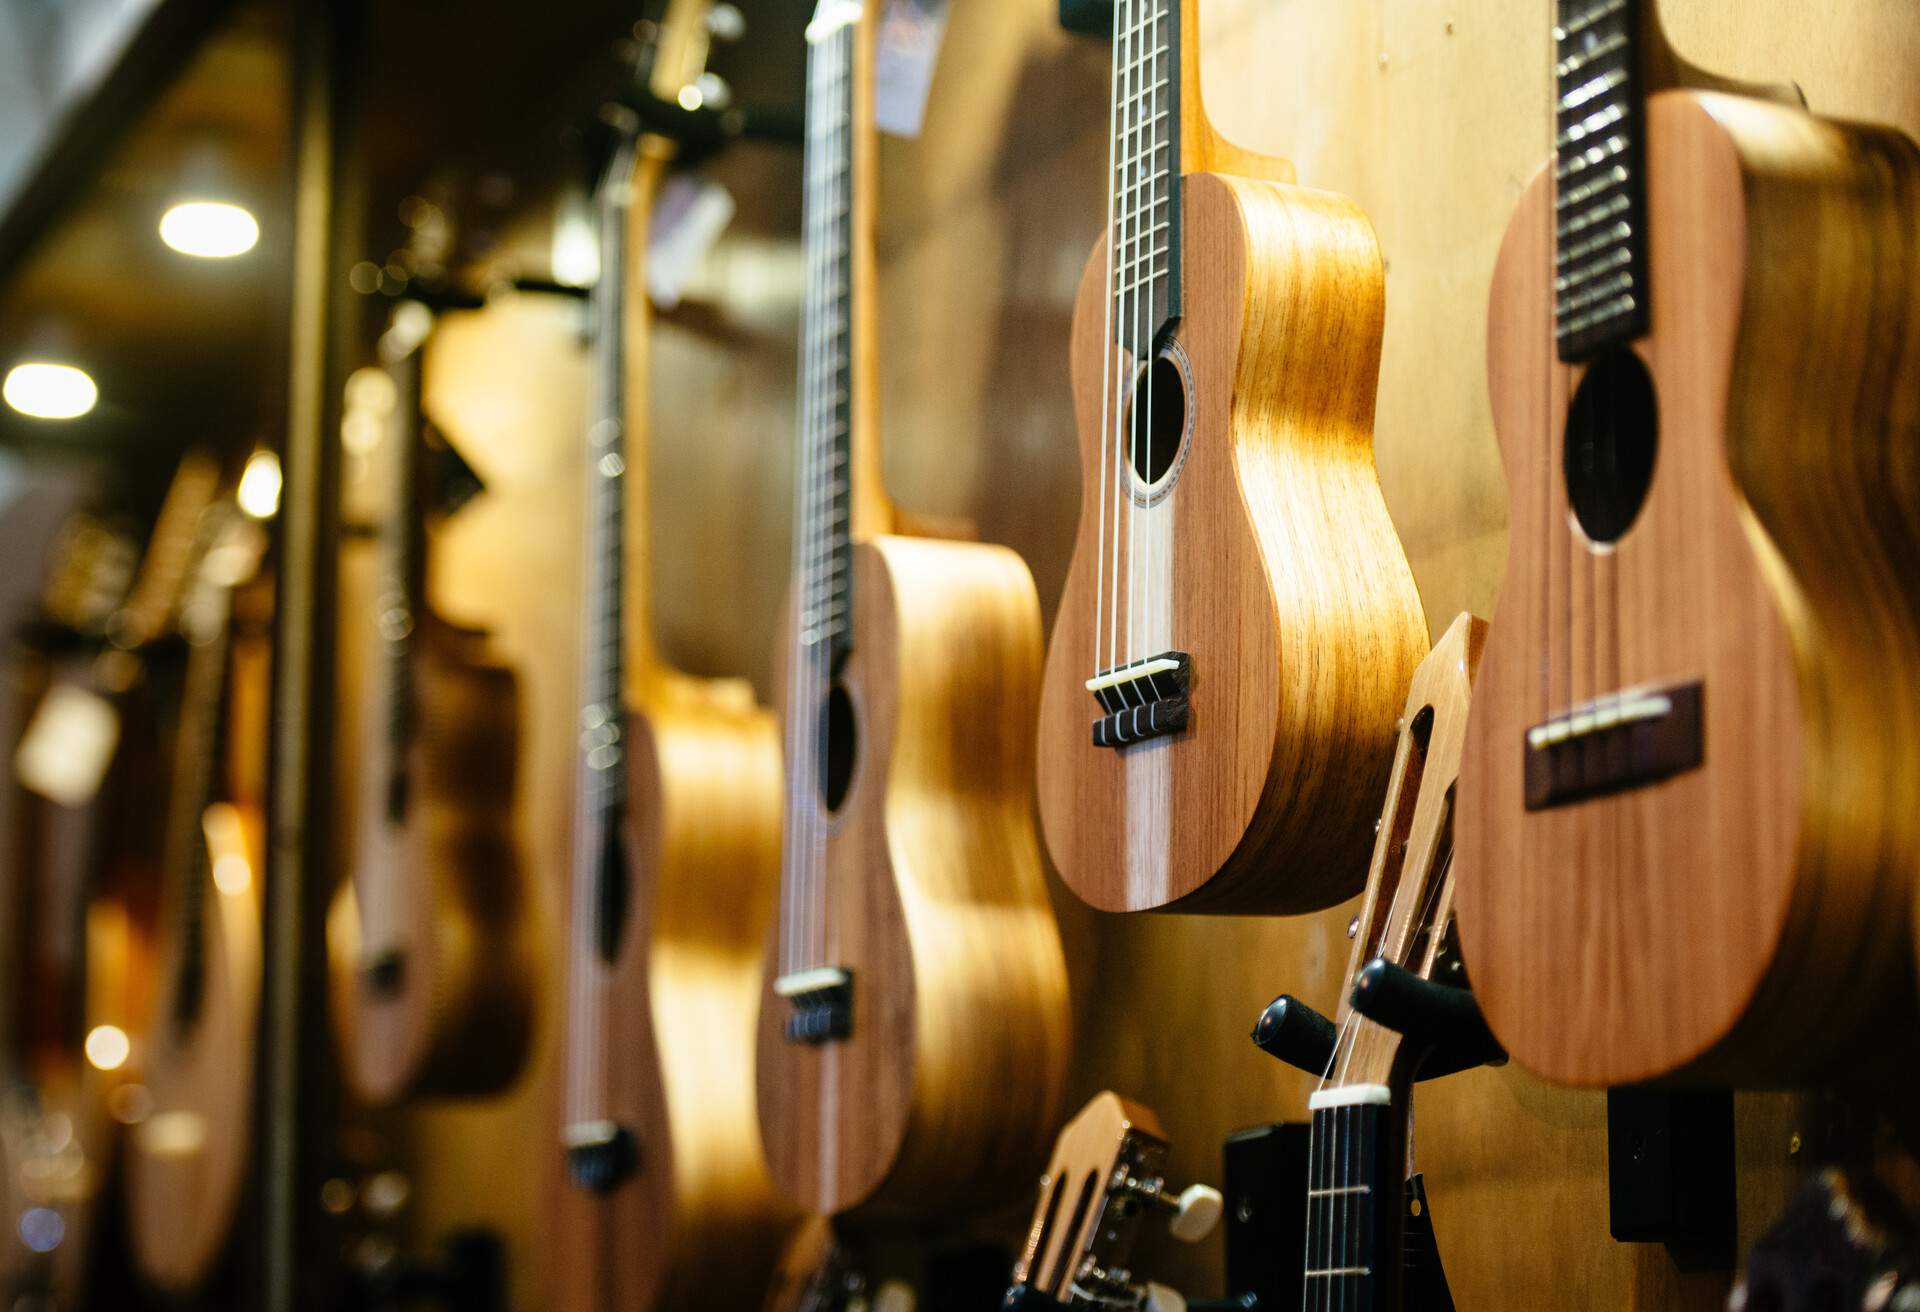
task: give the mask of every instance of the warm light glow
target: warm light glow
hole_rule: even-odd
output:
[[[160,236],[167,246],[180,253],[200,258],[216,259],[238,256],[252,249],[259,239],[259,226],[253,215],[243,208],[229,203],[208,201],[178,203],[164,213],[159,224]]]
[[[74,366],[47,362],[27,362],[15,366],[7,375],[0,394],[13,409],[28,416],[45,419],[69,419],[83,416],[93,409],[98,399],[98,389],[89,375]]]
[[[570,191],[563,194],[555,216],[550,253],[552,273],[556,282],[573,287],[589,287],[597,280],[600,264],[599,241],[590,207],[577,191]]]
[[[280,462],[273,451],[264,448],[254,451],[244,468],[236,493],[236,499],[242,511],[254,519],[265,520],[272,518],[277,511],[282,487],[282,476]]]
[[[84,1045],[87,1058],[92,1065],[103,1071],[114,1071],[124,1065],[130,1055],[131,1045],[128,1035],[119,1027],[111,1025],[101,1025],[95,1027],[87,1034]]]
[[[679,89],[678,100],[682,108],[690,112],[699,110],[704,103],[705,99],[704,93],[698,85],[689,84]]]
[[[220,892],[231,896],[246,892],[251,886],[251,864],[242,854],[230,853],[223,855],[214,862],[212,868],[213,881]]]

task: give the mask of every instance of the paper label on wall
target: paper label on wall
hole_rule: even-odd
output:
[[[19,744],[15,757],[16,776],[24,787],[63,806],[79,807],[97,795],[117,745],[119,730],[117,711],[111,703],[94,693],[66,681],[52,685],[41,701]]]
[[[948,0],[888,0],[877,32],[874,71],[874,119],[879,129],[892,135],[911,138],[920,135],[948,12]]]
[[[679,305],[687,287],[735,213],[736,203],[724,185],[688,174],[676,174],[662,186],[654,202],[650,224],[647,269],[649,295],[654,304],[665,311]]]

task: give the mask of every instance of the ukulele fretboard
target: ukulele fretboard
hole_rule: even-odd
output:
[[[1644,334],[1648,326],[1644,114],[1640,53],[1640,0],[1558,0],[1555,73],[1556,119],[1555,293],[1557,350],[1562,361],[1577,362]]]
[[[1113,337],[1137,358],[1145,358],[1179,312],[1180,48],[1179,0],[1119,0],[1115,7],[1113,66],[1111,244]]]
[[[852,317],[854,70],[859,10],[853,6],[845,22],[829,13],[811,42],[805,155],[804,238],[806,269],[800,367],[800,440],[794,558],[800,608],[798,641],[807,658],[834,669],[848,649],[851,606],[851,533]]]
[[[1396,1283],[1389,1272],[1378,1270],[1383,1216],[1394,1217],[1399,1204],[1402,1185],[1390,1133],[1392,1108],[1377,1096],[1387,1092],[1377,1086],[1360,1086],[1316,1095],[1311,1123],[1303,1307],[1308,1312],[1336,1309],[1373,1312]]]

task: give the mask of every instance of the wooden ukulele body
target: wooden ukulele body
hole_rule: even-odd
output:
[[[1034,709],[1041,660],[1038,603],[1025,563],[1002,547],[882,535],[854,546],[854,644],[840,681],[851,701],[856,729],[851,781],[839,809],[826,818],[824,960],[852,971],[852,1035],[816,1045],[789,1040],[784,1031],[790,1000],[766,993],[759,1026],[758,1105],[770,1170],[786,1195],[812,1213],[909,1213],[936,1204],[943,1214],[992,1202],[1025,1181],[1042,1161],[1060,1097],[1069,1038],[1064,958],[1044,883],[1029,797]],[[808,706],[783,708],[786,714],[819,714]],[[788,802],[824,808],[816,796]]]
[[[511,670],[489,662],[483,632],[454,626],[431,613],[422,616],[410,667],[415,701],[408,752],[411,795],[402,825],[388,822],[384,778],[368,779],[361,801],[354,878],[357,916],[337,915],[336,983],[347,1073],[359,1095],[379,1105],[410,1095],[478,1096],[501,1091],[518,1075],[527,1053],[532,1017],[530,946],[511,829],[517,756],[517,685]],[[392,945],[401,955],[393,979],[376,980],[363,945]],[[384,913],[363,891],[375,881],[393,881]],[[368,919],[378,913],[393,917],[387,925]]]
[[[160,978],[166,981],[146,1033],[143,1081],[152,1097],[152,1112],[129,1132],[126,1162],[129,1228],[134,1260],[144,1276],[172,1294],[189,1295],[207,1280],[229,1239],[252,1164],[257,1019],[260,999],[262,935],[258,876],[264,859],[264,822],[255,811],[221,807],[236,833],[211,833],[218,821],[208,815],[210,867],[200,873],[206,881],[197,949],[202,980],[190,1026],[173,1025],[182,977],[176,958],[189,947],[171,938],[162,947]],[[245,861],[248,878],[214,878],[212,862]]]
[[[1133,547],[1153,568],[1114,589],[1114,504],[1103,515],[1096,490],[1117,472],[1102,465],[1108,255],[1104,240],[1087,263],[1073,319],[1072,370],[1085,495],[1070,569],[1049,651],[1039,724],[1040,809],[1050,850],[1065,882],[1084,900],[1107,911],[1297,912],[1330,905],[1356,893],[1366,876],[1374,803],[1386,783],[1403,689],[1429,644],[1421,603],[1378,485],[1371,429],[1384,315],[1382,265],[1373,230],[1346,198],[1285,183],[1201,172],[1183,178],[1183,313],[1174,337],[1185,375],[1189,418],[1169,486],[1149,496],[1136,490],[1120,567]],[[1099,706],[1083,684],[1108,658],[1096,655],[1096,626],[1128,633],[1133,590],[1149,640],[1134,659],[1177,648],[1191,656],[1190,727],[1116,750],[1091,743]]]
[[[748,1307],[762,1294],[792,1222],[773,1193],[762,1155],[754,1097],[754,1026],[760,991],[761,959],[779,868],[780,762],[773,721],[743,685],[660,673],[665,692],[628,717],[625,845],[628,901],[619,952],[587,985],[602,992],[597,1014],[619,1020],[607,1051],[606,1114],[635,1135],[639,1161],[635,1173],[605,1196],[563,1188],[555,1237],[560,1247],[558,1305],[563,1309]]]
[[[1774,1085],[1809,1075],[1849,1032],[1835,1018],[1868,1015],[1896,975],[1902,991],[1909,884],[1920,857],[1920,627],[1920,446],[1915,440],[1920,408],[1920,153],[1896,132],[1828,123],[1795,108],[1710,93],[1665,92],[1648,101],[1651,331],[1633,345],[1658,395],[1658,448],[1650,489],[1634,523],[1609,548],[1592,548],[1571,513],[1562,453],[1568,404],[1583,374],[1554,352],[1554,198],[1550,169],[1533,179],[1505,239],[1494,277],[1489,334],[1490,386],[1513,512],[1505,585],[1474,698],[1458,823],[1460,921],[1470,970],[1492,1026],[1517,1059],[1552,1079],[1582,1085],[1629,1083],[1669,1075]],[[1702,763],[1654,783],[1527,810],[1522,753],[1530,727],[1612,692],[1700,682]]]

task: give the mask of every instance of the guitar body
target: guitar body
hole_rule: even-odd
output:
[[[518,1074],[527,1052],[532,1013],[530,954],[511,831],[517,746],[517,687],[511,671],[487,661],[484,634],[426,615],[413,659],[414,715],[408,750],[412,794],[404,825],[387,823],[383,778],[370,783],[361,807],[354,883],[358,916],[335,958],[346,1038],[344,1061],[357,1093],[379,1105],[417,1091],[444,1096],[477,1096],[501,1091]],[[378,982],[367,968],[361,944],[391,945],[400,951],[400,968]],[[369,897],[374,881],[391,881],[383,896]]]
[[[854,546],[854,644],[840,681],[852,704],[855,743],[850,784],[826,831],[824,958],[852,971],[851,1036],[816,1045],[790,1041],[783,1031],[789,1002],[769,991],[762,1001],[758,1064],[759,1112],[771,1173],[785,1194],[810,1212],[906,1212],[933,1197],[944,1212],[989,1203],[1024,1181],[1043,1157],[1064,1079],[1068,1018],[1063,954],[1046,893],[1029,800],[1034,705],[1041,661],[1037,597],[1023,561],[1003,547],[881,535]],[[811,796],[788,804],[825,806]]]
[[[629,896],[618,955],[590,984],[603,992],[598,1014],[621,1018],[618,1040],[607,1050],[607,1114],[634,1132],[639,1146],[637,1171],[607,1195],[563,1189],[556,1238],[561,1247],[559,1306],[567,1309],[745,1307],[761,1296],[792,1223],[773,1195],[761,1152],[754,1096],[754,1022],[759,1001],[761,958],[779,865],[779,751],[771,715],[707,682],[669,675],[671,692],[628,720],[628,823],[624,837]]]
[[[1371,444],[1384,309],[1383,267],[1371,225],[1349,199],[1297,186],[1201,172],[1183,178],[1183,314],[1175,333],[1189,400],[1186,432],[1164,491],[1134,493],[1126,542],[1146,565],[1115,590],[1111,532],[1102,561],[1102,460],[1108,255],[1103,241],[1087,263],[1073,321],[1072,368],[1085,493],[1075,548],[1049,652],[1039,727],[1040,809],[1050,850],[1066,884],[1091,905],[1110,911],[1300,912],[1333,904],[1357,892],[1366,875],[1374,803],[1386,783],[1403,689],[1429,643],[1421,603],[1378,485]],[[1190,727],[1118,749],[1093,746],[1091,727],[1100,709],[1084,684],[1096,668],[1097,625],[1127,633],[1131,624],[1147,634],[1139,658],[1174,649],[1191,655]]]
[[[260,816],[231,806],[212,809],[207,821],[209,851],[213,865],[208,871],[197,948],[169,939],[160,951],[161,978],[167,981],[148,1030],[144,1074],[154,1110],[129,1134],[126,1164],[129,1230],[134,1259],[144,1277],[166,1291],[188,1295],[207,1280],[228,1241],[250,1169],[262,942],[258,876],[264,856],[264,827]],[[183,1031],[169,1022],[179,1005],[180,955],[197,950],[201,980],[193,1023]]]
[[[1516,1058],[1552,1080],[1585,1085],[1623,1084],[1674,1074],[1730,1082],[1779,1083],[1809,1074],[1847,1035],[1831,1018],[1867,1013],[1902,970],[1909,882],[1920,857],[1920,746],[1906,730],[1920,714],[1920,577],[1913,569],[1920,525],[1920,251],[1911,217],[1920,203],[1920,154],[1898,133],[1829,123],[1793,108],[1713,94],[1662,92],[1647,103],[1652,330],[1633,345],[1658,395],[1658,458],[1638,519],[1605,551],[1590,548],[1573,520],[1560,454],[1578,371],[1555,355],[1551,172],[1529,185],[1495,268],[1489,335],[1490,386],[1513,512],[1503,600],[1481,667],[1459,795],[1460,923],[1476,988],[1494,1029]],[[1615,691],[1698,680],[1701,686],[1700,765],[1622,790],[1528,811],[1522,753],[1530,726]]]

